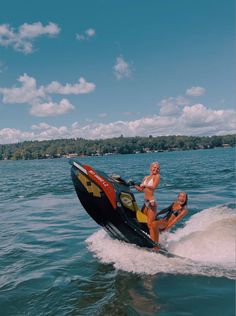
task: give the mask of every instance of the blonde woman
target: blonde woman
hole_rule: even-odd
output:
[[[143,191],[144,193],[144,204],[142,208],[142,210],[147,216],[147,224],[149,229],[149,233],[152,240],[155,241],[156,237],[156,231],[155,233],[156,228],[153,224],[156,218],[157,212],[157,203],[154,196],[154,193],[158,186],[160,181],[160,166],[158,162],[153,162],[150,166],[150,174],[144,177],[143,182],[139,185],[134,185],[135,189],[139,191],[139,192]]]

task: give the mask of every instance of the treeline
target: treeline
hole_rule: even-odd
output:
[[[162,136],[154,137],[150,135],[149,137],[124,137],[121,135],[120,137],[107,139],[93,140],[88,140],[80,138],[74,139],[62,139],[43,141],[26,141],[21,143],[2,145],[0,145],[0,160],[7,159],[16,160],[25,159],[23,160],[34,159],[56,158],[66,156],[79,156],[83,155],[90,156],[95,155],[118,154],[125,154],[140,153],[158,151],[190,150],[215,148],[216,147],[233,147],[236,143],[236,135],[212,136],[197,137],[195,136]]]

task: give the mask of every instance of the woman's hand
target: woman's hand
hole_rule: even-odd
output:
[[[144,190],[144,187],[136,184],[135,183],[134,188],[139,191],[140,191],[140,192]]]

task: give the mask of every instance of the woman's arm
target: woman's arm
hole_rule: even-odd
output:
[[[143,184],[145,180],[146,177],[145,176],[140,185],[135,184],[134,187],[136,190],[140,192],[144,190],[145,188],[145,186]]]
[[[170,220],[169,220],[167,225],[164,230],[165,230],[165,231],[169,229],[184,217],[187,213],[188,212],[186,208],[182,211],[176,216],[175,217],[171,216]]]
[[[144,190],[145,186],[143,186],[135,184],[134,187],[136,190],[140,192]]]

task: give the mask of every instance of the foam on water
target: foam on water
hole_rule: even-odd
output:
[[[235,209],[230,209],[225,206],[217,206],[202,211],[192,216],[186,223],[184,228],[176,230],[174,233],[169,233],[167,240],[168,242],[168,249],[175,254],[186,257],[197,261],[221,264],[223,266],[234,266],[235,262],[235,246],[236,236],[235,232],[236,222]]]
[[[169,258],[154,252],[150,252],[139,247],[112,239],[105,231],[99,230],[87,239],[88,247],[102,263],[112,264],[115,268],[134,273],[143,274],[169,273],[176,274],[186,274],[216,276],[223,276],[232,279],[236,279],[235,254],[235,226],[236,222],[235,211],[225,206],[217,206],[212,208],[206,209],[194,215],[186,222],[184,227],[173,232],[163,234],[161,242],[167,247],[169,251],[179,256],[184,257]]]

